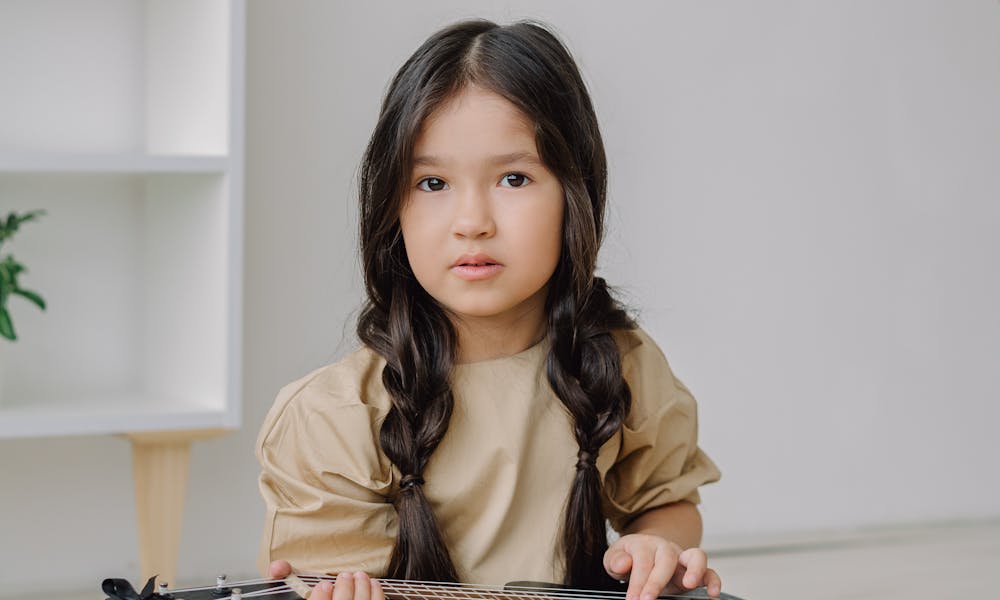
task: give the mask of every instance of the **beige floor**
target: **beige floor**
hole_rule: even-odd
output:
[[[1000,599],[1000,520],[985,522],[791,536],[779,538],[718,540],[707,544],[711,564],[723,575],[725,591],[748,600],[973,600]],[[99,596],[87,591],[76,594],[44,595],[45,600],[99,600]]]
[[[710,555],[710,562],[723,576],[724,590],[750,600],[886,600],[947,599],[980,600],[1000,598],[1000,521],[900,528],[769,541],[765,543],[720,544],[720,549]]]

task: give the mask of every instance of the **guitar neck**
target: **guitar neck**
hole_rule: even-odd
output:
[[[221,578],[214,586],[178,589],[174,590],[155,585],[152,577],[141,592],[136,592],[126,580],[106,579],[102,587],[110,600],[308,600],[314,586],[323,580],[334,581],[334,576],[315,574],[299,574],[280,580],[262,579],[228,583]],[[624,600],[624,591],[577,590],[554,584],[531,582],[515,582],[502,587],[483,585],[426,582],[389,579],[379,579],[388,600]],[[734,596],[724,593],[717,598],[710,598],[702,587],[679,595],[662,594],[658,600],[686,599],[691,600],[741,600]]]

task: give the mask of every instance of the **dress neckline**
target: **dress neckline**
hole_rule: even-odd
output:
[[[511,355],[464,363],[455,363],[454,369],[472,369],[484,366],[494,366],[499,363],[510,361],[515,361],[520,362],[525,359],[548,348],[548,337],[544,336],[539,340],[527,348],[521,351]]]

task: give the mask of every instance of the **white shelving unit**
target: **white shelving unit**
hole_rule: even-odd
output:
[[[0,0],[0,213],[45,209],[44,218],[26,225],[2,248],[27,266],[20,284],[43,295],[49,305],[46,313],[15,296],[7,302],[20,340],[13,344],[0,339],[0,439],[71,435],[126,434],[133,442],[137,485],[149,477],[169,486],[182,503],[188,445],[192,439],[240,425],[245,9],[243,0]],[[176,551],[175,534],[151,531],[149,521],[172,522],[148,502],[154,491],[137,489],[143,565],[169,575],[174,567],[159,555]]]
[[[46,209],[46,217],[25,225],[5,248],[28,267],[21,284],[40,293],[50,305],[45,314],[16,296],[8,302],[20,340],[0,349],[0,438],[237,427],[240,419],[240,349],[243,176],[243,3],[223,0],[0,0],[0,77],[6,91],[0,95],[0,212]]]

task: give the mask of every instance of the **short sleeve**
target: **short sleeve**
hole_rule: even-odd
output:
[[[717,467],[697,445],[698,428],[696,403],[689,390],[673,374],[665,357],[654,341],[639,329],[626,335],[628,349],[623,351],[622,370],[631,392],[632,408],[623,426],[619,453],[616,462],[608,471],[605,481],[605,512],[615,530],[622,531],[631,519],[649,509],[683,500],[700,503],[699,486],[717,481],[721,475]]]
[[[378,447],[378,434],[384,412],[359,400],[360,391],[350,375],[327,367],[281,390],[258,436],[256,454],[261,466],[259,485],[266,507],[266,518],[258,564],[263,574],[272,560],[288,560],[297,570],[332,573],[361,570],[378,575],[384,573],[395,538],[395,510],[390,501],[394,476],[391,464]]]

